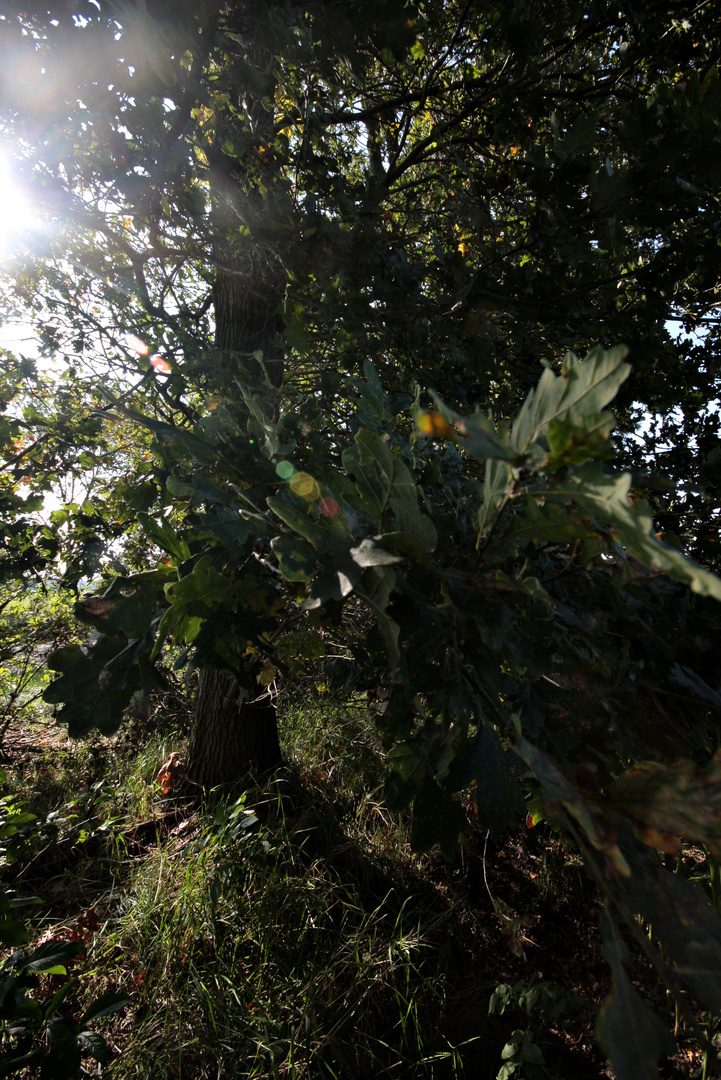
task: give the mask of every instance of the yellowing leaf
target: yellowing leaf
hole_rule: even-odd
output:
[[[277,668],[268,660],[257,677],[257,681],[261,686],[266,687],[270,686],[275,681],[277,674]]]
[[[717,752],[706,767],[700,767],[690,760],[681,760],[669,766],[654,762],[646,762],[631,768],[614,783],[609,792],[610,805],[630,821],[639,839],[646,844],[674,855],[681,849],[677,838],[681,836],[693,843],[706,843],[714,859],[721,859],[721,750]]]

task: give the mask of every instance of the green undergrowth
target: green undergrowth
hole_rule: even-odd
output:
[[[574,853],[551,833],[495,846],[478,830],[470,829],[453,865],[436,853],[419,856],[409,849],[410,821],[387,810],[381,798],[383,763],[364,698],[345,703],[283,708],[280,723],[287,765],[272,781],[247,790],[215,792],[204,806],[187,786],[163,796],[155,776],[170,753],[184,751],[181,711],[148,734],[138,722],[113,739],[39,746],[6,765],[7,787],[36,814],[36,824],[9,850],[4,880],[15,893],[38,896],[40,904],[24,913],[32,919],[33,941],[80,939],[86,948],[71,972],[80,979],[65,1004],[73,1016],[110,990],[129,996],[124,1013],[107,1018],[103,1032],[114,1055],[102,1075],[125,1078],[357,1077],[600,1078],[606,1069],[593,1045],[590,1004],[607,990],[596,899]]]
[[[440,932],[442,920],[432,918],[416,896],[401,897],[388,881],[352,880],[347,852],[343,852],[343,873],[336,868],[326,838],[308,837],[321,827],[309,817],[287,818],[281,804],[255,803],[252,811],[242,799],[218,810],[213,821],[199,821],[190,838],[155,852],[135,876],[132,889],[120,902],[103,950],[111,962],[116,953],[136,986],[131,1035],[116,1069],[119,1075],[157,1075],[161,1061],[168,1075],[301,1076],[307,1075],[352,1076],[393,1068],[402,1074],[435,1075],[440,1062],[453,1063],[454,1051],[439,1033],[438,1019],[447,1011],[450,958]]]
[[[342,1077],[368,1075],[463,1076],[463,1054],[479,1034],[459,1031],[456,1019],[460,996],[468,997],[470,972],[460,975],[448,926],[455,916],[410,866],[394,865],[395,851],[403,843],[404,825],[390,822],[378,799],[364,792],[371,769],[381,770],[377,751],[354,713],[335,709],[331,725],[321,712],[287,712],[282,728],[289,761],[284,772],[265,788],[226,793],[213,805],[179,818],[162,841],[136,863],[108,915],[108,929],[94,956],[96,978],[112,978],[132,994],[132,1010],[118,1026],[124,1049],[112,1069],[116,1076]],[[172,815],[172,801],[160,802]],[[325,733],[315,742],[325,718]]]
[[[11,724],[20,720],[28,723],[41,718],[46,707],[42,701],[42,693],[51,678],[44,662],[49,650],[73,641],[78,634],[72,618],[72,603],[69,596],[56,589],[43,590],[39,587],[25,591],[18,589],[15,593],[5,585],[0,598],[0,752]]]

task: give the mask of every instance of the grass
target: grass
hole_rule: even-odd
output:
[[[407,882],[388,874],[387,816],[361,787],[367,767],[380,768],[375,747],[363,742],[357,716],[340,713],[321,762],[300,752],[311,744],[308,713],[285,717],[285,734],[296,746],[296,760],[274,784],[182,821],[183,829],[157,846],[133,869],[132,882],[111,914],[96,957],[95,978],[113,978],[133,993],[134,1006],[124,1050],[113,1070],[119,1076],[341,1077],[368,1075],[460,1076],[460,1059],[437,1023],[449,1006],[451,957],[442,924],[449,917],[441,905],[433,912],[433,896],[406,893]]]
[[[300,1076],[307,1075],[360,1075],[404,1060],[418,1065],[434,1051],[425,1045],[424,1018],[416,990],[426,985],[426,1008],[438,1009],[442,989],[433,970],[426,973],[424,933],[406,902],[396,906],[390,894],[368,912],[319,860],[289,859],[280,848],[294,839],[282,822],[273,828],[273,847],[261,831],[230,842],[208,827],[180,853],[158,852],[136,877],[131,901],[122,909],[105,943],[106,956],[117,950],[140,983],[132,1041],[138,1049],[152,1044],[154,1062],[163,1050],[172,1075]],[[152,1075],[126,1051],[117,1068],[121,1075]]]
[[[434,852],[420,857],[409,849],[409,820],[390,814],[382,800],[383,761],[363,703],[286,709],[280,726],[288,761],[281,775],[262,787],[227,794],[205,807],[175,792],[163,797],[155,774],[172,751],[183,752],[185,711],[181,700],[154,716],[151,727],[136,723],[113,740],[93,739],[76,745],[58,740],[51,729],[26,730],[6,771],[42,821],[31,846],[21,851],[5,873],[18,890],[35,892],[43,901],[36,934],[70,934],[89,919],[100,925],[76,971],[81,980],[69,1006],[78,1011],[111,986],[128,992],[131,1005],[103,1028],[115,1054],[103,1071],[114,1080],[250,1078],[495,1078],[504,1064],[503,1049],[526,1032],[546,1061],[534,1075],[581,1078],[605,1076],[605,1067],[593,1045],[591,1013],[584,1009],[548,1020],[512,1005],[489,1016],[489,1001],[499,985],[510,986],[520,1002],[526,986],[540,984],[561,1001],[578,993],[597,1002],[608,987],[596,925],[596,899],[570,854],[551,833],[494,846],[472,829],[452,866]],[[518,1077],[531,1076],[519,1054]]]

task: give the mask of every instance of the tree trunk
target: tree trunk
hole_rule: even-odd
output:
[[[253,170],[257,168],[256,156],[251,149],[245,162],[227,158],[223,151],[224,133],[222,117],[217,122],[214,144],[209,150],[216,275],[214,290],[215,337],[225,370],[261,392],[258,399],[271,417],[277,410],[275,389],[281,386],[283,375],[283,356],[278,344],[280,287],[269,258],[244,240],[238,241],[241,218],[252,233],[254,222],[262,220],[265,210],[263,204],[271,178],[264,173],[266,192],[263,196],[254,183]],[[275,703],[269,692],[257,684],[254,671],[249,669],[250,695],[243,695],[236,679],[221,670],[206,668],[201,671],[189,744],[186,772],[190,779],[206,788],[273,771],[282,764]],[[237,112],[246,114],[254,147],[266,145],[272,137],[274,117],[258,99],[250,101],[242,89],[237,91]],[[259,71],[272,81],[272,56],[256,41],[250,50]]]
[[[266,690],[254,700],[242,699],[237,681],[220,670],[205,668],[201,672],[189,745],[187,771],[190,779],[208,789],[220,784],[232,783],[250,775],[258,776],[272,772],[281,764],[282,758],[278,735],[275,703]]]

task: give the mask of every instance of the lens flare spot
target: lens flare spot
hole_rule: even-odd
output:
[[[333,517],[339,512],[339,506],[337,502],[333,497],[328,496],[320,499],[318,504],[318,508],[321,514],[326,517]]]
[[[422,413],[417,416],[416,421],[418,430],[425,435],[446,438],[453,438],[454,434],[454,430],[440,413],[436,412],[430,413]]]
[[[171,373],[171,368],[168,362],[157,353],[150,358],[150,363],[156,371],[167,374]]]
[[[288,461],[281,461],[276,467],[276,474],[283,480],[290,480],[295,472],[294,466]]]
[[[140,356],[144,356],[148,354],[150,348],[138,336],[130,333],[125,335],[124,340],[126,347]]]
[[[310,500],[318,499],[320,495],[320,491],[317,482],[309,474],[302,472],[297,472],[293,476],[290,482],[291,490],[298,496]]]

